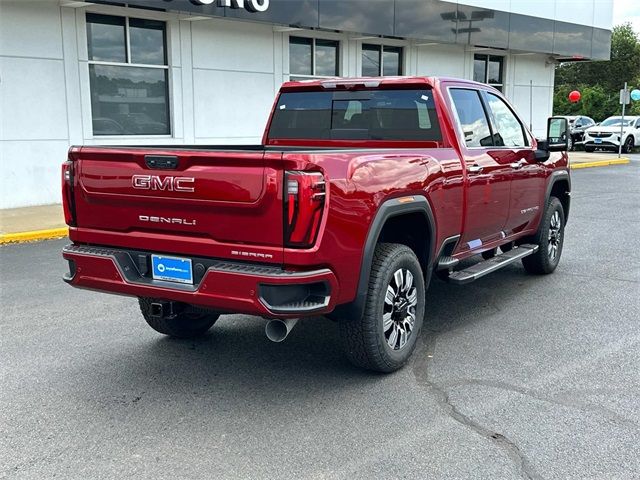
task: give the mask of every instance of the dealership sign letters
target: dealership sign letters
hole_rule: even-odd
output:
[[[200,5],[210,5],[215,3],[221,7],[228,7],[236,9],[245,8],[251,12],[265,12],[269,7],[270,0],[192,0],[193,3]]]

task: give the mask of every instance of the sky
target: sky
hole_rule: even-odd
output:
[[[613,17],[613,26],[627,22],[631,22],[635,32],[640,33],[640,0],[613,0],[614,4]]]

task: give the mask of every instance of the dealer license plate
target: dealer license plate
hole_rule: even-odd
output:
[[[602,139],[600,138],[595,138],[594,141],[595,144],[600,144],[602,143]]]
[[[177,257],[172,257],[156,255],[152,255],[152,274],[154,279],[162,280],[186,284],[193,284],[192,264],[191,260]]]

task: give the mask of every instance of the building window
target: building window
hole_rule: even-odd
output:
[[[158,21],[93,14],[86,14],[93,134],[97,136],[102,135],[167,135],[171,133],[169,117],[168,66],[166,49],[166,23]]]
[[[377,45],[368,45],[362,44],[362,76],[398,76],[402,75],[402,57],[403,49],[400,47],[393,47]]]
[[[500,91],[503,91],[503,79],[504,57],[491,55],[477,54],[474,57],[474,80],[492,86]]]
[[[290,74],[291,80],[305,79],[312,77],[334,77],[339,76],[339,42],[330,40],[296,37],[290,37],[289,42],[289,54]]]

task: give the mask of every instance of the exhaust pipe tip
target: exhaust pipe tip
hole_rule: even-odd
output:
[[[287,319],[285,320],[275,319],[267,322],[265,329],[265,333],[268,339],[273,342],[278,343],[283,342],[287,337],[291,331],[298,321],[298,319]]]

